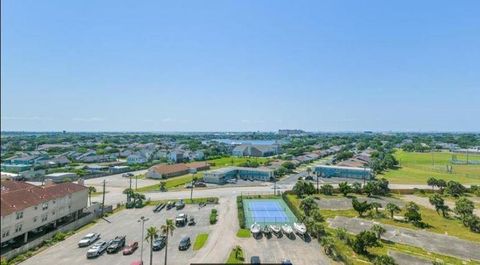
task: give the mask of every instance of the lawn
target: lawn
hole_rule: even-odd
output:
[[[443,234],[446,232],[450,235],[476,242],[480,241],[480,234],[473,233],[463,226],[460,221],[453,219],[445,219],[432,210],[420,206],[422,217],[431,227],[425,230]],[[467,261],[465,262],[456,258],[435,253],[428,252],[420,248],[402,244],[385,241],[383,240],[382,246],[369,249],[369,252],[376,255],[385,255],[390,250],[394,250],[400,252],[425,258],[431,260],[439,259],[448,264],[476,264],[475,262]],[[356,254],[349,246],[335,236],[334,229],[327,226],[326,230],[333,237],[336,250],[344,259],[346,264],[362,265],[371,263],[367,257]],[[355,217],[359,214],[353,210],[320,210],[322,214],[325,218],[333,218],[338,215],[339,216]],[[373,220],[382,223],[416,229],[412,224],[396,222],[388,218],[378,218]],[[288,194],[287,196],[294,206],[298,208],[300,201],[295,194]],[[402,213],[397,214],[401,215]]]
[[[205,244],[208,238],[208,233],[200,233],[202,234],[198,234],[196,238],[193,246],[193,250],[198,250],[202,248]]]
[[[450,162],[453,153],[445,152],[421,153],[413,152],[405,152],[401,150],[396,150],[395,155],[401,167],[398,169],[390,170],[378,176],[379,177],[384,177],[392,183],[417,184],[426,184],[427,179],[432,176],[434,177],[443,179],[447,181],[454,180],[464,184],[480,184],[480,165],[452,165]],[[469,160],[480,160],[480,155],[469,155]],[[466,155],[457,153],[454,153],[457,155],[457,159],[466,160]],[[452,173],[447,173],[447,165],[451,165],[453,169]]]
[[[247,229],[239,229],[236,235],[237,237],[242,238],[247,238],[251,237],[251,234],[249,230]]]
[[[182,187],[187,183],[192,181],[192,174],[185,174],[187,175],[178,176],[163,180],[159,180],[159,183],[154,185],[146,186],[137,189],[138,192],[144,192],[159,191],[160,189],[160,181],[164,181],[166,186],[167,190],[173,188]],[[199,172],[195,174],[194,173],[194,177],[201,178],[203,177],[203,172]]]
[[[211,168],[213,169],[225,167],[230,166],[237,166],[248,161],[255,161],[259,163],[260,164],[262,164],[268,160],[270,160],[268,158],[260,157],[240,157],[231,156],[227,157],[224,157],[206,161],[212,165]]]

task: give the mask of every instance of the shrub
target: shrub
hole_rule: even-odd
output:
[[[240,228],[245,229],[245,219],[243,205],[242,197],[238,196],[240,197],[237,197],[237,205],[238,219]]]
[[[217,221],[217,211],[216,209],[212,209],[209,219],[210,220],[210,224],[212,224],[212,225],[216,223]]]

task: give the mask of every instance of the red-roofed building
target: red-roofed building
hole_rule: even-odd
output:
[[[74,183],[51,184],[43,186],[37,186],[20,181],[2,180],[1,185],[1,242],[3,243],[13,239],[17,242],[23,240],[25,243],[28,239],[29,234],[38,232],[47,227],[51,227],[55,228],[57,224],[68,220],[77,219],[87,205],[88,191],[88,187]]]

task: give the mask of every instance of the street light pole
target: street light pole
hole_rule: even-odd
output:
[[[320,173],[319,172],[315,172],[316,174],[317,180],[316,185],[317,183],[317,193],[319,193],[319,177]]]
[[[140,260],[142,265],[143,263],[143,249],[144,233],[144,225],[145,221],[148,221],[149,219],[150,218],[146,218],[143,216],[136,222],[142,222],[142,226],[141,239],[141,255]]]

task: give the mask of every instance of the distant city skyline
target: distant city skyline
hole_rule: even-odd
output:
[[[301,129],[314,132],[379,132],[480,132],[480,47],[480,1],[445,2],[408,0],[399,2],[371,1],[367,4],[357,1],[302,1],[298,2],[224,1],[186,1],[178,2],[140,1],[133,5],[115,1],[2,1],[1,76],[1,131],[140,132],[211,132],[276,131],[280,129]]]

